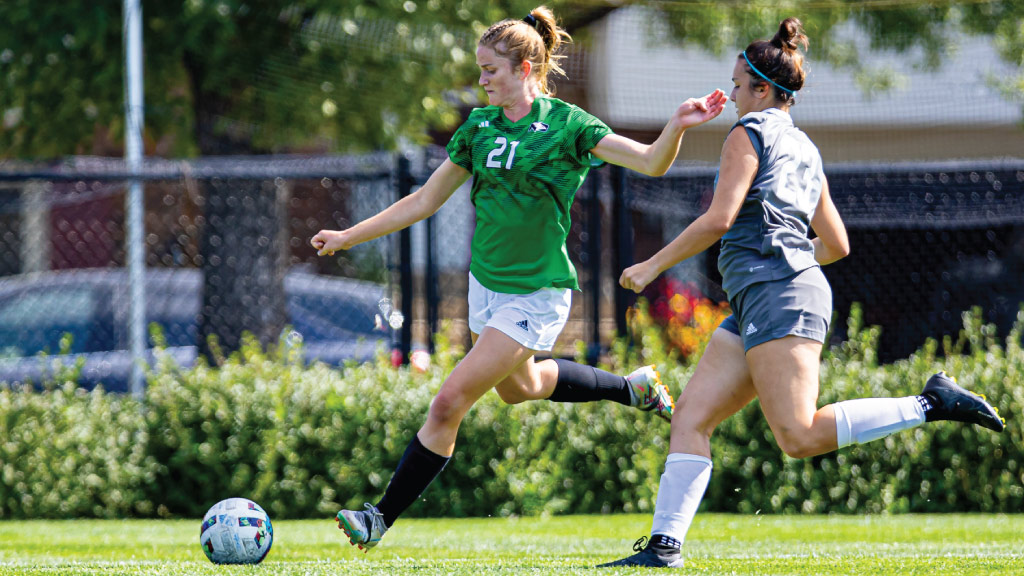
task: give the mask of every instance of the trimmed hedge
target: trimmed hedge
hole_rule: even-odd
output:
[[[425,373],[391,367],[382,354],[378,362],[333,369],[322,365],[302,366],[293,348],[266,353],[252,342],[216,367],[201,364],[185,371],[164,358],[152,372],[143,405],[124,395],[81,391],[69,383],[33,390],[0,389],[0,518],[125,517],[201,516],[214,501],[240,495],[259,501],[276,519],[331,516],[341,507],[358,507],[379,497],[408,442],[422,423],[431,399],[459,357],[441,337],[433,366]],[[713,439],[714,476],[703,505],[708,510],[740,513],[1024,511],[1024,442],[1017,416],[1024,407],[1024,354],[1020,346],[1024,312],[1005,343],[976,314],[966,317],[963,337],[957,342],[930,343],[909,359],[881,367],[875,363],[878,329],[862,329],[856,310],[850,320],[849,341],[828,351],[823,359],[821,404],[854,397],[916,395],[929,375],[944,368],[968,388],[986,393],[1008,419],[1004,434],[952,423],[934,423],[823,457],[795,460],[781,454],[755,402],[722,424]],[[668,425],[650,416],[613,403],[569,404],[533,402],[507,407],[491,393],[474,407],[462,426],[455,454],[445,471],[408,513],[421,516],[468,516],[651,511],[667,447]],[[611,370],[653,361],[676,393],[692,371],[692,365],[678,363],[664,347],[655,326],[648,326],[637,348],[616,347]]]

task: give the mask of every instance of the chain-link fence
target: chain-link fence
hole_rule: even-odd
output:
[[[882,326],[879,355],[882,362],[906,357],[931,337],[956,336],[962,325],[962,312],[981,306],[985,320],[996,324],[1002,336],[1009,331],[1024,298],[1024,161],[990,161],[833,166],[826,168],[831,193],[849,231],[852,255],[823,269],[833,288],[835,317],[832,338],[837,341],[846,338],[846,320],[854,303],[861,303],[865,324]],[[666,177],[654,179],[626,173],[621,200],[634,227],[630,257],[643,260],[674,237],[710,203],[714,179],[713,167],[672,170]],[[717,244],[703,255],[674,268],[667,276],[692,283],[713,299],[723,299],[717,268]],[[646,295],[656,299],[660,292],[651,289]],[[619,240],[622,245],[630,244],[628,238]]]
[[[366,359],[396,338],[383,310],[396,287],[397,242],[389,238],[375,240],[333,258],[318,258],[307,242],[320,228],[336,228],[364,219],[394,202],[397,187],[394,154],[338,158],[217,158],[186,162],[150,161],[143,172],[145,204],[144,230],[146,275],[145,289],[146,323],[159,327],[150,337],[149,346],[160,345],[181,363],[190,364],[201,354],[213,359],[240,347],[243,333],[250,332],[262,343],[292,345],[301,338],[306,356],[337,364],[347,358]],[[79,380],[86,385],[102,382],[110,389],[124,389],[133,360],[129,350],[129,280],[126,268],[125,195],[128,179],[122,161],[102,158],[73,158],[54,165],[7,166],[0,179],[0,381],[38,381],[54,370],[55,360],[66,366],[84,362]]]
[[[445,155],[436,146],[405,155],[383,154],[337,158],[220,158],[184,162],[150,161],[145,173],[146,324],[159,326],[148,341],[185,364],[236,349],[246,331],[265,344],[292,344],[301,338],[306,356],[338,364],[349,358],[368,359],[381,347],[404,359],[413,347],[431,347],[433,335],[445,325],[457,344],[468,345],[466,293],[474,215],[468,183],[433,217],[404,231],[329,257],[317,257],[307,242],[319,229],[345,227],[373,215],[422,184]],[[958,332],[963,311],[978,305],[1005,335],[1024,297],[1024,162],[1003,161],[937,164],[836,166],[828,170],[833,197],[851,232],[852,256],[825,268],[833,289],[837,315],[832,338],[842,340],[851,304],[861,302],[866,323],[882,325],[881,360],[903,358],[929,338]],[[75,157],[54,165],[9,166],[0,173],[0,380],[40,380],[58,358],[66,365],[84,361],[80,381],[124,390],[132,360],[128,347],[129,277],[125,269],[125,193],[128,179],[122,161]],[[582,340],[592,360],[626,329],[626,311],[636,298],[616,285],[621,269],[656,252],[707,207],[713,192],[714,166],[676,167],[662,178],[648,178],[613,166],[593,170],[573,203],[569,253],[579,272],[582,292],[574,294],[572,317],[554,353],[570,356]],[[716,301],[723,301],[714,248],[665,274]],[[644,295],[655,302],[666,293],[656,285]]]
[[[1024,299],[1021,281],[1024,276],[1024,161],[1009,160],[950,163],[924,163],[833,166],[827,170],[833,198],[849,230],[852,255],[824,269],[833,289],[835,314],[833,342],[846,339],[846,321],[855,302],[861,305],[865,323],[881,326],[880,360],[891,361],[908,356],[930,337],[956,336],[962,325],[962,313],[977,305],[1004,336],[1011,326]],[[592,356],[607,348],[616,334],[627,334],[627,310],[637,298],[616,285],[622,268],[648,257],[671,240],[710,205],[716,168],[711,166],[675,167],[664,177],[650,178],[613,166],[592,171],[573,204],[569,251],[579,273],[582,292],[574,294],[572,317],[554,353],[570,356],[581,339]],[[441,301],[439,316],[464,326],[472,206],[460,200],[439,212],[436,245]],[[726,301],[717,267],[717,244],[701,255],[677,265],[642,294],[655,306],[673,292],[664,285],[687,286],[715,302]]]

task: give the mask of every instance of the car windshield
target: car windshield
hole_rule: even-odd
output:
[[[66,333],[72,337],[70,352],[83,352],[106,349],[114,338],[112,326],[101,321],[96,290],[89,286],[54,286],[32,291],[26,290],[8,297],[0,302],[0,357],[27,356],[45,352],[51,354],[60,352],[60,341]],[[32,326],[33,330],[25,330],[25,326]]]
[[[293,328],[301,333],[308,340],[328,340],[355,335],[374,335],[376,306],[372,299],[356,298],[351,294],[329,294],[307,293],[305,294],[290,294],[288,301],[288,312]]]

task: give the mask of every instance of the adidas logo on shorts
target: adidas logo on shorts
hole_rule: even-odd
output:
[[[746,335],[750,335],[756,333],[758,330],[753,323],[749,323],[745,331]]]
[[[517,321],[516,325],[526,331],[529,331],[528,324],[527,320],[523,320],[518,322]]]

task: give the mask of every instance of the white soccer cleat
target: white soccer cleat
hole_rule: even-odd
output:
[[[388,528],[385,524],[381,513],[372,505],[366,502],[364,511],[340,510],[336,516],[338,526],[349,538],[350,544],[355,545],[365,552],[377,545]]]
[[[674,406],[674,402],[668,388],[662,383],[661,378],[654,365],[650,365],[635,370],[625,378],[630,385],[631,405],[645,411],[653,411],[658,416],[667,421],[671,422]]]

